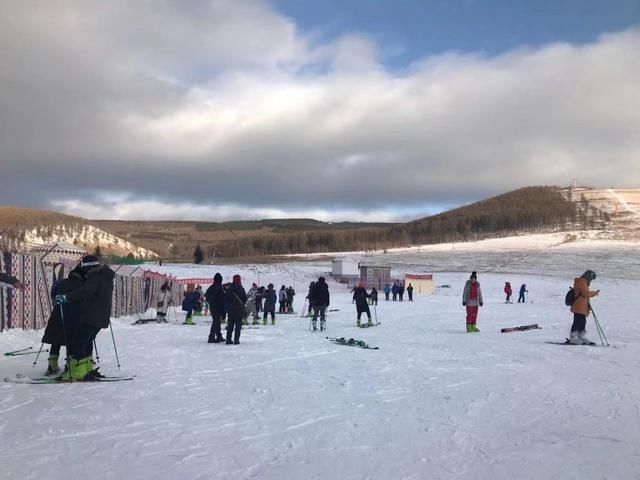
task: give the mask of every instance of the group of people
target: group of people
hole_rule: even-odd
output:
[[[599,294],[599,290],[590,290],[591,282],[597,278],[596,273],[592,270],[586,270],[581,276],[575,278],[573,287],[574,299],[569,309],[573,314],[573,321],[568,342],[572,344],[589,344],[594,343],[586,337],[586,319],[591,311],[590,299]],[[468,333],[480,332],[476,325],[478,312],[478,308],[483,306],[483,299],[481,287],[477,279],[477,272],[473,271],[464,286],[462,297],[462,303],[466,310],[466,329]],[[506,302],[511,304],[510,300],[512,292],[510,283],[505,281]],[[522,284],[520,288],[518,303],[525,302],[526,284]]]
[[[388,301],[391,293],[392,301],[403,301],[405,290],[404,283],[395,281],[393,285],[386,284],[383,290],[385,294],[385,300]],[[408,301],[413,301],[413,287],[410,282],[406,288],[406,292],[408,296]]]
[[[293,302],[295,294],[295,291],[292,286],[285,288],[285,285],[282,285],[278,293],[279,309],[279,313],[294,313],[293,306]]]
[[[513,291],[511,285],[509,281],[505,282],[504,291],[506,298],[505,303],[513,303],[511,298]],[[522,284],[519,291],[519,295],[517,303],[526,303],[525,297],[525,293],[529,293],[527,289],[526,284]]]

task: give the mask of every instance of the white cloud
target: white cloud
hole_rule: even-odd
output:
[[[104,217],[100,210],[109,205],[108,217],[186,217],[195,212],[209,219],[312,215],[320,219],[364,218],[391,219],[398,208],[433,203],[457,203],[533,184],[568,184],[572,178],[591,185],[637,186],[640,175],[640,84],[640,30],[606,35],[587,45],[551,44],[538,49],[520,49],[495,57],[454,53],[422,59],[401,75],[380,65],[378,48],[368,36],[353,33],[326,44],[314,44],[295,24],[259,0],[182,2],[166,0],[155,2],[37,2],[3,3],[0,8],[0,64],[13,66],[0,73],[0,155],[4,173],[0,179],[0,199],[8,204],[24,202],[23,191],[33,191],[32,204],[53,204],[71,213],[87,212],[89,217]],[[126,199],[114,207],[102,192],[126,191]]]

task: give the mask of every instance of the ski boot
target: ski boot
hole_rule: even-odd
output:
[[[267,319],[265,316],[263,319],[263,325],[267,325]]]
[[[242,325],[244,326],[248,326],[248,320],[246,317],[242,319]]]
[[[46,376],[54,376],[59,374],[60,373],[60,369],[58,365],[58,360],[59,356],[57,355],[50,355],[48,359],[48,366],[46,372],[43,374]]]
[[[477,328],[476,324],[473,324],[471,325],[473,333],[478,333],[481,331]]]
[[[368,327],[373,326],[373,323],[371,318],[369,318],[367,324]]]
[[[361,327],[361,321],[358,317],[357,322],[357,327]]]
[[[320,331],[322,331],[326,330],[326,322],[322,320],[321,319],[320,326]]]
[[[586,331],[582,330],[584,331],[579,331],[577,335],[581,343],[587,345],[591,345],[596,344],[590,340],[585,336],[586,332]]]
[[[313,324],[312,325],[313,331],[317,331],[317,322],[315,321],[311,323]]]
[[[194,325],[196,324],[192,321],[192,317],[190,316],[186,316],[185,321],[182,323],[185,325]]]
[[[576,345],[580,345],[584,342],[579,338],[579,332],[575,331],[570,331],[570,336],[568,340],[570,344]]]
[[[274,326],[275,324],[275,318],[276,317],[272,318],[271,325]]]
[[[469,333],[473,333],[475,332],[472,324],[467,324],[466,327],[466,332]]]

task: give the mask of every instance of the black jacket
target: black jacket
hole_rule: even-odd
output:
[[[367,300],[370,296],[364,287],[357,287],[354,292],[354,293],[353,297],[356,302],[357,307],[358,306],[365,306],[368,304]]]
[[[52,345],[66,345],[65,336],[75,329],[82,321],[82,304],[78,303],[70,303],[59,306],[54,306],[46,326],[42,340],[42,343],[46,343]],[[84,279],[79,272],[71,271],[68,278],[60,281],[52,288],[52,297],[61,294],[65,294],[82,287],[84,283]],[[64,318],[61,317],[61,307],[63,314]]]
[[[228,283],[223,286],[224,292],[224,300],[227,306],[229,319],[244,318],[247,314],[245,307],[247,300],[247,296],[245,290],[240,284]]]
[[[309,303],[314,306],[323,307],[321,306],[328,307],[330,304],[330,297],[329,293],[328,286],[325,281],[318,280],[314,286],[309,298]]]
[[[82,306],[82,322],[95,327],[102,328],[107,328],[109,325],[112,306],[113,283],[115,274],[108,266],[101,266],[88,271],[86,280],[82,286],[66,294],[67,298],[70,303],[80,303]]]
[[[223,288],[221,280],[220,282],[213,281],[215,282],[207,289],[205,293],[205,297],[209,305],[212,314],[223,316],[225,315],[225,301]]]

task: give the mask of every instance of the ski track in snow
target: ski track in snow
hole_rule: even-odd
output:
[[[0,384],[0,435],[10,448],[0,450],[4,478],[55,478],[134,479],[464,479],[639,478],[640,464],[640,392],[637,315],[640,266],[628,250],[593,250],[564,245],[505,256],[493,252],[387,255],[395,271],[423,269],[437,262],[460,273],[436,272],[435,282],[452,288],[439,288],[431,295],[416,295],[416,302],[380,302],[375,311],[382,325],[364,330],[355,326],[355,307],[346,287],[330,282],[333,312],[328,315],[328,331],[317,335],[308,331],[309,319],[278,314],[276,325],[244,330],[239,347],[205,343],[210,325],[181,326],[184,315],[179,311],[170,324],[130,325],[132,318],[113,320],[122,370],[118,372],[108,331],[97,337],[102,371],[111,374],[138,374],[134,381],[106,384],[22,385]],[[591,267],[599,273],[595,286],[602,292],[592,303],[614,349],[549,345],[544,340],[562,340],[572,322],[562,299],[574,276]],[[330,269],[327,264],[297,264],[219,267],[225,278],[240,270],[247,284],[258,271],[262,282],[296,283],[296,307],[301,308],[309,281]],[[464,334],[464,310],[460,303],[462,287],[471,270],[478,270],[486,302],[477,319],[481,334]],[[2,357],[0,371],[5,376],[40,373],[47,366],[44,355],[35,370],[27,357]],[[41,332],[13,331],[0,334],[0,347],[5,351],[38,344]],[[525,282],[530,293],[525,304],[504,304],[502,288],[506,280],[516,287]],[[331,344],[325,336],[363,339],[381,350],[365,350]],[[183,277],[217,271],[214,267],[170,266]],[[543,329],[502,334],[499,328],[539,322]],[[483,266],[500,257],[503,272],[483,272]],[[590,318],[588,333],[598,341]],[[615,268],[615,276],[602,274]]]

